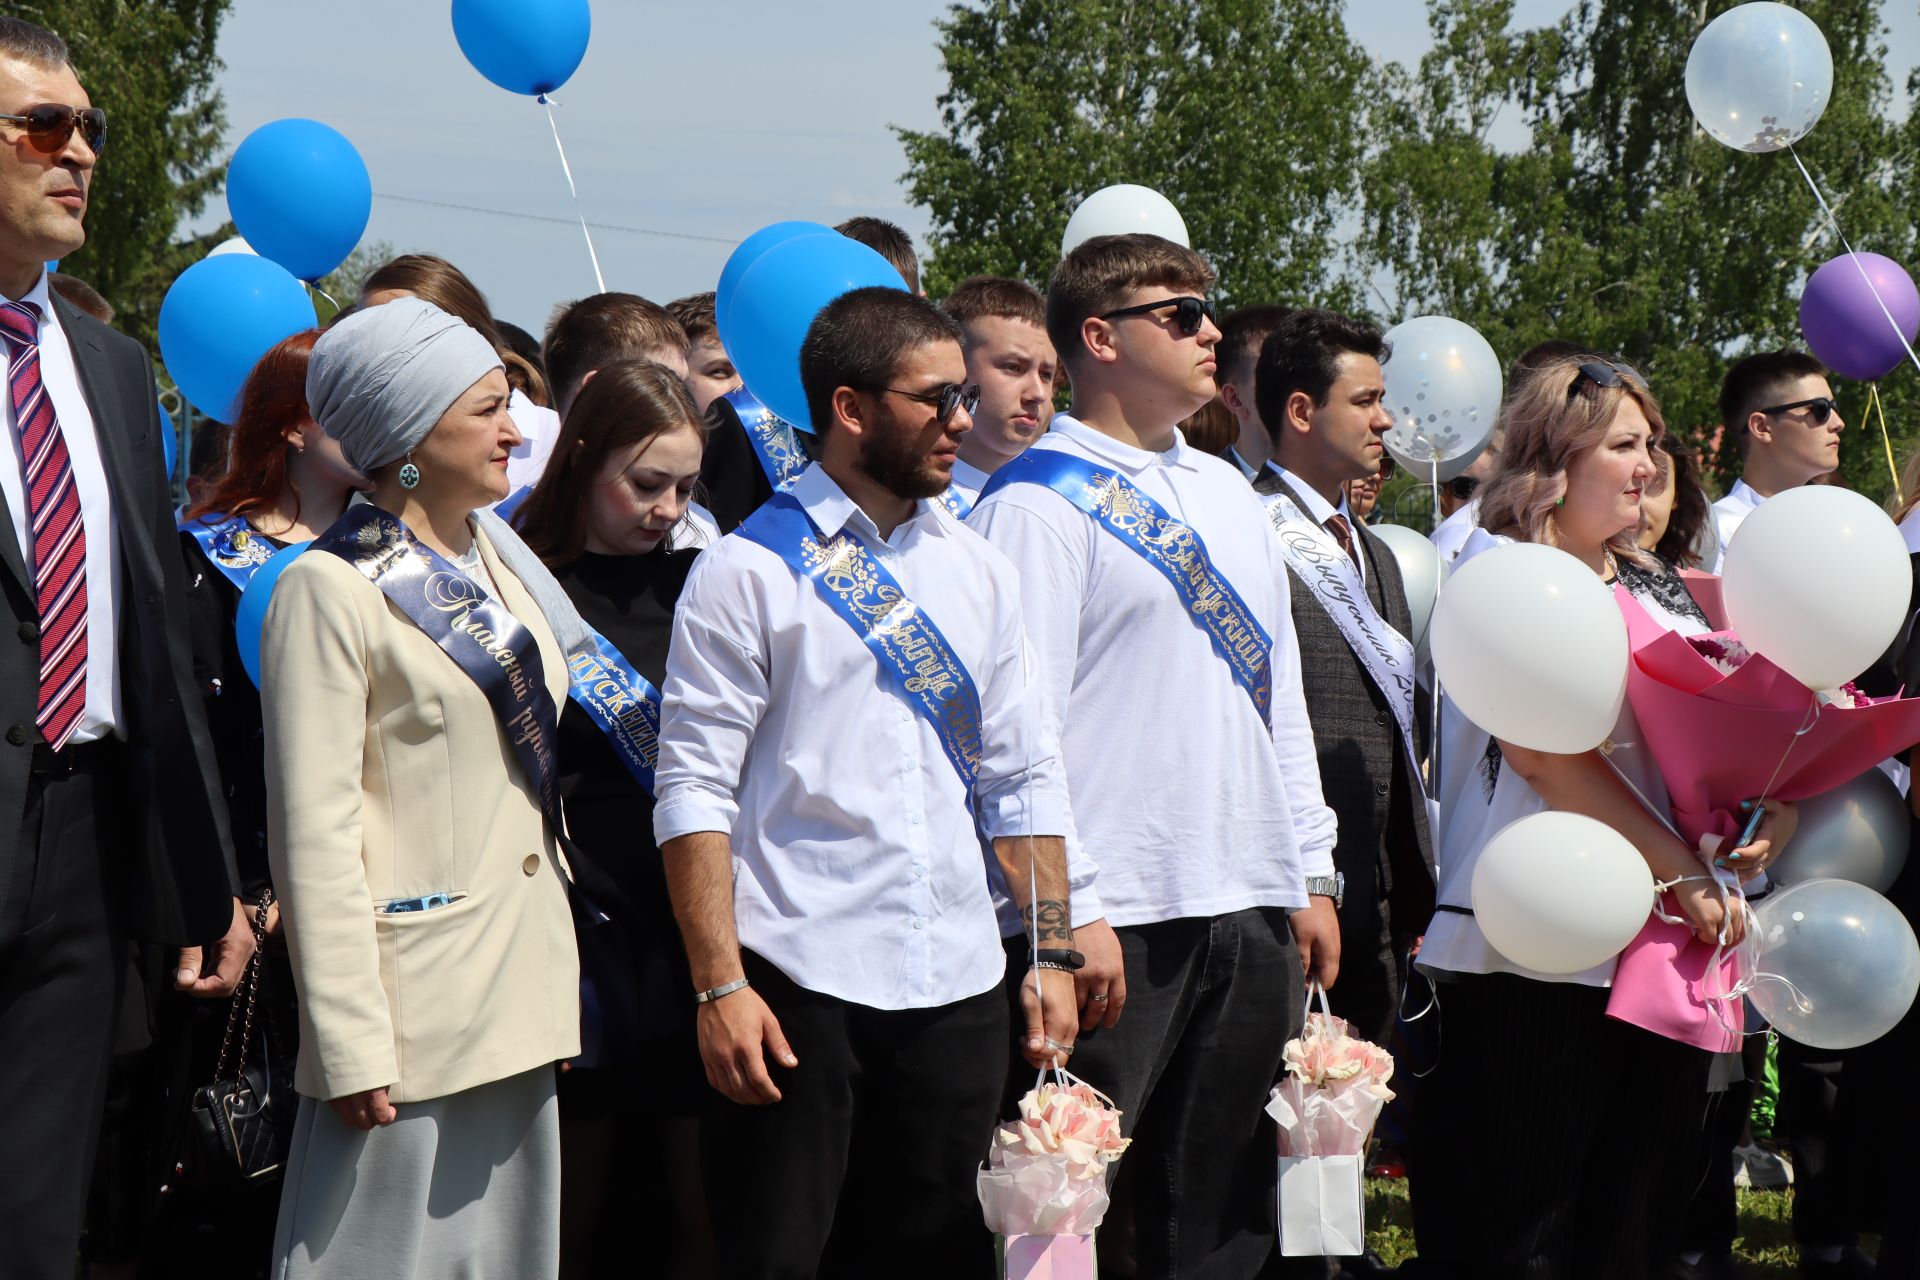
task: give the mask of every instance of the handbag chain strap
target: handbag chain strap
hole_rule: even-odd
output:
[[[274,899],[272,887],[261,890],[252,923],[255,946],[240,990],[236,991],[230,1002],[229,1014],[214,1075],[215,1082],[229,1079],[238,1080],[242,1074],[251,1037],[265,951],[268,909]],[[236,1024],[241,1028],[237,1053],[232,1053]],[[230,1060],[234,1064],[231,1077],[228,1070]]]

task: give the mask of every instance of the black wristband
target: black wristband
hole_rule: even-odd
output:
[[[1086,963],[1083,953],[1070,948],[1041,948],[1033,951],[1032,958],[1035,964],[1044,964],[1065,969],[1069,971],[1079,971]]]

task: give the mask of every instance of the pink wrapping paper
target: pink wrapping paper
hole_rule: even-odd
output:
[[[1795,802],[1829,791],[1920,741],[1920,698],[1886,698],[1850,707],[1823,705],[1814,716],[1815,693],[1757,653],[1728,675],[1678,635],[1655,623],[1629,592],[1616,587],[1616,599],[1627,624],[1631,649],[1627,690],[1646,748],[1656,761],[1670,793],[1673,821],[1689,843],[1714,832],[1731,844],[1741,831],[1740,804],[1765,792],[1771,798]],[[1696,940],[1689,928],[1652,918],[1619,958],[1609,1003],[1608,1015],[1679,1041],[1720,1053],[1734,1050],[1740,1038],[1714,1017],[1705,995],[1713,948]],[[1688,574],[1688,584],[1711,618],[1719,611],[1718,579]],[[1725,992],[1737,980],[1729,958],[1711,988]],[[1739,1026],[1738,1012],[1728,1012],[1725,1020]],[[1669,898],[1668,914],[1681,914]]]
[[[1014,1235],[1004,1238],[1004,1280],[1093,1280],[1095,1273],[1094,1235],[1090,1234],[1063,1235]]]

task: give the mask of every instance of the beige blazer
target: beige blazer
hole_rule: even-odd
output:
[[[300,1006],[299,1092],[324,1100],[387,1085],[395,1103],[439,1097],[507,1077],[579,1053],[578,959],[560,852],[500,723],[482,691],[451,658],[350,564],[330,553],[308,553],[290,565],[275,585],[261,643],[270,862],[281,902]],[[535,637],[549,691],[563,708],[567,689],[565,659],[538,606],[481,535],[481,552],[504,605]],[[408,913],[382,913],[381,903],[438,893],[465,894],[452,905]]]

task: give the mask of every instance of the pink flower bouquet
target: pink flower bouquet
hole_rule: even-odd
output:
[[[1393,1073],[1393,1059],[1385,1049],[1351,1034],[1349,1024],[1325,1011],[1308,1012],[1302,1035],[1290,1041],[1284,1049],[1285,1077],[1273,1090],[1266,1111],[1276,1121],[1281,1156],[1362,1156],[1379,1113],[1395,1094],[1386,1086]]]
[[[977,1191],[989,1229],[1003,1236],[1089,1235],[1097,1228],[1108,1206],[1106,1175],[1108,1166],[1126,1150],[1131,1140],[1122,1136],[1119,1110],[1099,1091],[1063,1071],[1055,1071],[1051,1080],[1042,1079],[1019,1103],[1020,1117],[995,1129],[987,1164],[977,1176]]]
[[[1672,822],[1690,844],[1712,834],[1729,850],[1741,832],[1741,803],[1760,796],[1796,802],[1831,790],[1920,741],[1920,698],[1867,698],[1849,685],[1838,690],[1812,691],[1724,630],[1687,639],[1653,621],[1630,593],[1616,587],[1616,598],[1628,626],[1630,648],[1627,693],[1649,750],[1670,792]],[[1688,926],[1653,918],[1623,953],[1617,968],[1608,1014],[1670,1038],[1715,1051],[1730,1051],[1739,1044],[1737,1009],[1714,1016],[1712,1001],[1739,981],[1730,957],[1710,976],[1715,949],[1696,940]]]

